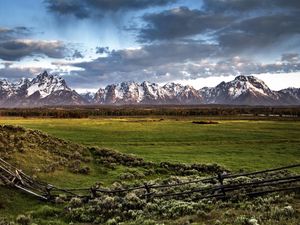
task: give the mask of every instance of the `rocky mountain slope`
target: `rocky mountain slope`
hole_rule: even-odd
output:
[[[98,90],[95,94],[89,93],[83,94],[79,94],[68,86],[63,78],[56,75],[49,75],[46,71],[31,79],[22,79],[16,83],[11,83],[5,79],[0,81],[0,107],[33,107],[51,105],[101,105],[105,104],[110,105],[139,104],[216,104],[243,105],[300,105],[300,88],[289,88],[278,91],[273,91],[262,81],[253,76],[237,76],[233,81],[227,82],[222,82],[215,87],[207,87],[197,90],[191,86],[173,83],[169,83],[162,86],[155,83],[145,82],[140,83],[132,82],[124,82],[117,84],[112,84]]]

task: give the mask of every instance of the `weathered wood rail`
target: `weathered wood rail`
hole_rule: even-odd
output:
[[[91,199],[95,198],[101,194],[118,195],[134,191],[141,190],[144,192],[140,197],[150,200],[153,198],[189,198],[192,194],[196,193],[198,194],[197,199],[212,198],[230,198],[232,192],[238,191],[244,195],[253,197],[274,192],[287,191],[300,191],[300,175],[286,175],[282,177],[276,177],[272,176],[272,173],[289,169],[300,167],[300,164],[291,165],[273,169],[263,170],[249,173],[231,174],[225,173],[206,178],[193,180],[185,182],[181,182],[170,184],[151,184],[145,183],[139,186],[134,186],[123,189],[117,189],[113,190],[97,186],[93,186],[88,188],[76,188],[70,189],[60,188],[50,184],[36,180],[27,175],[19,169],[0,158],[0,180],[3,184],[20,190],[26,193],[46,201],[54,201],[56,197],[64,194],[66,198],[78,197],[80,198]],[[234,183],[234,179],[239,177],[247,177],[248,181],[238,183]],[[183,190],[169,193],[168,190],[175,187],[182,187]],[[191,188],[187,186],[191,184],[198,184],[197,188]],[[256,177],[259,175],[269,175],[264,178]],[[205,182],[211,185],[208,187],[204,187]]]
[[[37,181],[36,181],[29,176],[24,173],[19,169],[13,166],[7,162],[0,158],[0,179],[4,185],[14,187],[23,191],[31,195],[33,195],[42,199],[47,200],[47,197],[45,191],[51,186],[47,184]]]

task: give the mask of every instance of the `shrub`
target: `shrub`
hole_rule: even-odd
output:
[[[31,220],[29,216],[23,215],[18,215],[16,219],[16,222],[20,224],[21,225],[29,225]]]
[[[293,206],[286,206],[283,208],[276,207],[272,210],[271,214],[271,218],[279,221],[280,220],[283,218],[292,218],[295,214],[295,212],[293,208],[291,207]]]
[[[79,198],[75,197],[71,199],[69,203],[71,207],[78,207],[82,205],[82,200]]]
[[[90,168],[86,166],[82,166],[81,163],[81,161],[79,160],[73,160],[75,161],[71,161],[68,166],[68,167],[70,171],[70,172],[74,173],[87,174],[90,172]]]
[[[114,219],[110,219],[107,221],[107,225],[117,225],[118,224],[116,220],[117,219],[112,218]]]
[[[254,218],[252,218],[248,220],[248,224],[251,225],[259,225],[257,220]]]
[[[287,217],[293,217],[293,216],[295,213],[295,211],[292,206],[288,205],[290,206],[285,206],[283,209],[283,214]]]
[[[0,218],[0,225],[15,225],[15,223],[11,221],[8,221],[8,220],[4,218]]]
[[[67,196],[63,194],[59,195],[59,196],[55,198],[55,203],[60,204],[62,204],[66,202],[67,198]]]

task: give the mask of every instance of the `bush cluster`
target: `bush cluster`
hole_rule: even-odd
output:
[[[125,154],[112,150],[109,149],[92,147],[90,150],[96,159],[96,162],[105,166],[110,167],[114,167],[117,165],[122,165],[132,167],[143,167],[151,164],[152,163],[146,162],[141,158],[136,157],[136,156]]]

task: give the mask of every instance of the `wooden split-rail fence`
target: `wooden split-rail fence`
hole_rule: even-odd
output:
[[[148,201],[154,198],[189,198],[195,193],[197,199],[214,198],[226,199],[232,197],[231,193],[241,193],[242,196],[249,196],[253,197],[274,192],[289,191],[300,192],[300,175],[292,175],[288,173],[284,176],[276,176],[276,172],[282,171],[293,168],[299,168],[300,164],[291,165],[283,167],[247,173],[231,174],[221,173],[211,177],[169,184],[153,184],[145,183],[139,186],[134,186],[122,189],[112,189],[102,188],[97,185],[87,188],[72,188],[74,189],[60,188],[44,182],[38,181],[27,175],[19,169],[4,160],[0,158],[0,180],[3,184],[20,190],[28,194],[39,198],[46,201],[55,201],[56,198],[63,195],[65,199],[70,199],[76,197],[88,200],[95,198],[102,194],[115,195],[120,195],[140,190],[142,194],[138,197],[144,198]],[[235,182],[234,178],[247,177],[247,181]],[[170,192],[170,188],[180,187],[180,190]],[[194,184],[193,188],[187,186]]]

